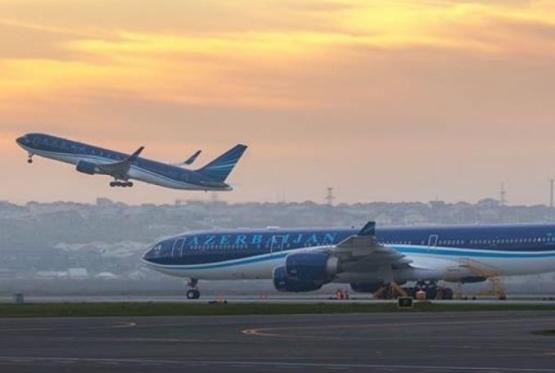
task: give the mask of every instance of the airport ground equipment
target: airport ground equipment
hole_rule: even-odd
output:
[[[483,292],[479,295],[491,295],[495,297],[500,300],[506,300],[507,296],[505,291],[501,277],[501,273],[496,269],[474,260],[466,259],[465,264],[476,276],[487,279],[490,284],[490,289]]]

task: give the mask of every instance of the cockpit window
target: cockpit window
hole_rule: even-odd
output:
[[[156,258],[160,256],[161,249],[161,245],[159,244],[157,244],[146,253],[145,258]]]
[[[175,257],[181,257],[182,255],[183,245],[185,241],[183,240],[185,239],[179,239],[174,242],[172,250],[172,256]]]
[[[161,250],[161,245],[159,244],[157,245],[152,249],[152,253],[154,256],[158,256]]]
[[[170,240],[170,242],[163,245],[162,246],[160,252],[161,253],[157,256],[165,258],[170,257],[172,250],[172,243]]]

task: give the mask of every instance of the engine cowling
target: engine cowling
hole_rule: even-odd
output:
[[[98,170],[97,165],[91,162],[81,160],[77,163],[76,168],[77,171],[83,173],[91,175],[98,173]]]
[[[350,285],[352,290],[356,292],[363,293],[375,293],[379,290],[384,286],[383,282],[377,281],[379,282],[363,283],[351,283]]]
[[[488,280],[487,277],[477,276],[471,276],[467,277],[464,277],[460,279],[460,282],[463,283],[477,283],[484,282]]]
[[[323,285],[332,281],[334,277],[339,271],[339,260],[327,253],[300,253],[289,255],[286,259],[285,265],[274,269],[273,278],[275,288],[279,291],[288,292],[301,292],[314,291],[320,289]]]

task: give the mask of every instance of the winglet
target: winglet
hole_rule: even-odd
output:
[[[144,150],[144,146],[142,146],[132,154],[127,160],[129,162],[135,162],[140,155],[143,150]]]
[[[376,224],[375,221],[370,221],[361,229],[357,235],[360,236],[375,236],[375,228]]]
[[[184,160],[183,164],[188,165],[192,165],[196,160],[201,153],[203,151],[199,150],[191,156],[185,161]]]

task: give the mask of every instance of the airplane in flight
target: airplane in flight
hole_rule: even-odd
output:
[[[230,191],[234,189],[225,182],[247,148],[247,146],[239,144],[200,169],[192,170],[184,168],[193,164],[201,153],[200,149],[184,162],[176,164],[167,164],[139,157],[145,147],[140,148],[130,155],[50,135],[37,133],[31,133],[18,138],[16,141],[22,148],[28,152],[28,162],[32,164],[35,155],[75,165],[78,172],[90,175],[100,174],[113,177],[114,181],[110,182],[110,187],[132,187],[134,183],[129,180],[137,180],[167,188],[187,190],[212,191]]]
[[[504,276],[536,274],[555,271],[555,224],[413,226],[375,228],[375,222],[370,222],[362,229],[274,229],[211,231],[183,234],[162,240],[145,253],[142,261],[152,269],[170,275],[189,279],[187,298],[196,300],[201,296],[197,286],[199,280],[272,279],[276,290],[284,292],[313,292],[329,282],[349,284],[354,291],[374,293],[384,287],[413,282],[427,291],[438,290],[438,281],[457,283],[479,282]]]

